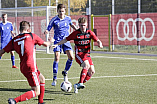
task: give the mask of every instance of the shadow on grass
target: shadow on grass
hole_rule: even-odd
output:
[[[42,99],[45,101],[49,101],[54,100],[56,99],[48,98],[46,99]],[[39,100],[37,99],[32,99],[35,100]]]
[[[0,88],[0,91],[7,91],[20,92],[26,92],[32,90],[30,89],[20,89],[6,88]],[[69,93],[61,91],[57,91],[49,90],[45,89],[45,93],[54,94],[58,94],[71,95],[74,93],[72,92],[67,92]]]
[[[58,91],[54,91],[45,89],[45,93],[54,94],[61,94],[68,95],[72,95],[74,93],[72,92],[68,92]]]
[[[18,89],[6,88],[0,88],[0,91],[11,91],[22,92],[26,92],[31,90],[29,89]]]

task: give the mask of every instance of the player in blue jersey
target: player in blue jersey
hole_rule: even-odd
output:
[[[1,42],[1,49],[3,49],[15,35],[13,32],[13,27],[11,22],[7,21],[7,14],[2,14],[2,22],[0,24],[0,28]],[[15,59],[14,52],[12,51],[9,53],[11,54],[12,68],[19,68],[15,66]],[[0,58],[1,60],[1,56]]]
[[[55,44],[66,38],[69,34],[69,29],[70,25],[75,31],[76,29],[76,27],[73,23],[72,25],[71,19],[70,17],[65,15],[66,9],[65,5],[61,4],[58,4],[57,9],[57,11],[58,15],[52,18],[51,21],[50,21],[46,31],[43,33],[48,34],[52,27],[53,27],[54,31],[54,40],[55,38],[54,44]],[[68,80],[67,76],[67,72],[68,72],[72,64],[73,60],[73,54],[72,47],[69,41],[67,42],[62,45],[60,45],[53,50],[54,52],[55,58],[53,64],[53,79],[52,86],[56,86],[57,76],[58,69],[58,65],[60,57],[60,53],[62,52],[62,48],[64,52],[66,55],[67,53],[68,59],[66,63],[64,71],[62,71],[62,76],[63,74],[65,82],[67,80]]]

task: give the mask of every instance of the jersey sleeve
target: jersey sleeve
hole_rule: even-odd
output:
[[[13,45],[12,40],[3,48],[6,53],[7,51],[7,53],[14,50],[14,46]]]
[[[11,23],[11,31],[13,31],[13,25]]]
[[[91,38],[92,39],[93,39],[95,43],[98,39],[98,38],[93,31],[90,30]]]
[[[49,23],[48,27],[47,28],[48,31],[50,31],[54,24],[54,21],[56,17],[54,17],[54,19],[53,17]]]
[[[78,31],[76,31],[72,32],[68,37],[66,37],[67,42],[68,41],[76,39],[77,32],[76,34],[76,32]]]
[[[13,30],[13,26],[11,21],[10,23],[10,28],[12,32]]]
[[[33,39],[35,42],[36,45],[37,43],[40,47],[44,42],[44,40],[42,40],[38,35],[34,34],[31,35],[33,35]]]
[[[69,25],[72,25],[73,24],[71,20],[71,17],[69,17]]]

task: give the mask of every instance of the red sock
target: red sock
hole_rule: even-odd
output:
[[[87,69],[82,69],[80,76],[80,80],[79,83],[83,83],[84,80],[87,74],[88,69],[87,71]]]
[[[43,103],[43,101],[45,90],[45,83],[40,83],[40,96],[39,94],[38,99],[39,103]]]
[[[82,82],[84,83],[88,81],[91,77],[88,73],[87,74],[84,81]]]
[[[31,90],[32,91],[29,91],[25,93],[14,99],[16,102],[16,103],[28,100],[34,97],[36,97],[36,95],[35,91]]]

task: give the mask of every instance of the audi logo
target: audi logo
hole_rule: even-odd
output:
[[[135,39],[138,41],[140,41],[144,39],[145,41],[149,41],[152,40],[155,33],[155,26],[153,20],[149,18],[145,18],[144,20],[140,18],[136,18],[134,21],[132,18],[130,18],[126,20],[122,19],[119,20],[116,26],[116,31],[118,39],[118,40],[125,41],[127,38],[130,42],[131,41]],[[146,21],[151,23],[152,27],[152,31],[153,30],[151,35],[150,37],[146,37],[146,25],[145,23]],[[119,34],[119,25],[122,21],[124,23],[123,28],[124,37],[120,37]],[[141,24],[139,28],[140,28],[141,36],[142,37],[137,38],[137,30],[136,23],[137,21],[141,22]],[[133,36],[131,37],[129,37],[129,33],[130,29],[129,31],[129,26],[128,22],[132,22],[133,23],[132,28],[132,32]]]

